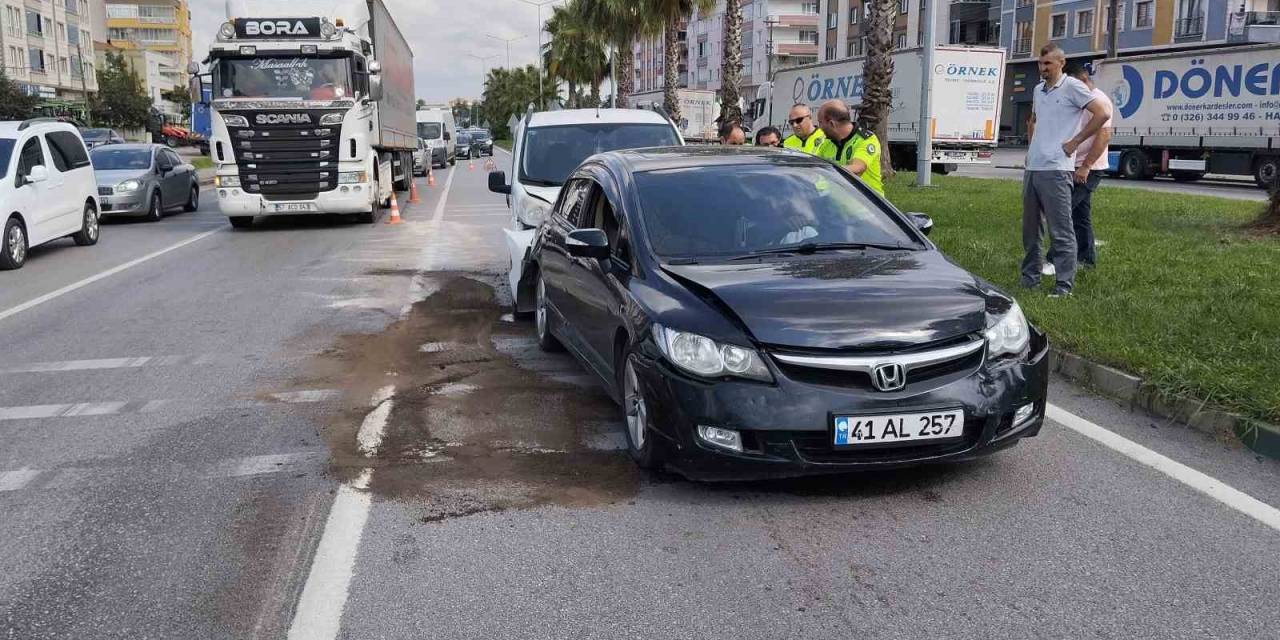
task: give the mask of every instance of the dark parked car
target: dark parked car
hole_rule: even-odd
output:
[[[144,216],[153,221],[161,221],[166,211],[180,206],[185,211],[192,212],[198,210],[200,189],[197,174],[192,165],[184,163],[176,153],[162,145],[150,143],[101,146],[90,152],[97,181],[102,216]]]
[[[476,153],[477,157],[484,155],[493,156],[493,140],[489,132],[485,130],[475,130],[471,132],[472,138],[472,146]]]
[[[546,350],[566,346],[624,406],[630,454],[643,468],[666,464],[692,478],[766,477],[885,468],[962,459],[995,451],[1037,434],[1043,423],[1048,376],[1046,335],[1028,323],[1013,298],[954,264],[925,237],[933,223],[923,214],[902,214],[839,167],[806,155],[776,150],[683,147],[611,152],[590,157],[569,178],[547,223],[539,229],[518,287],[517,309],[534,311],[538,341]]]
[[[81,135],[85,142],[87,148],[92,149],[99,146],[114,144],[124,144],[126,141],[119,133],[112,129],[100,128],[81,129]]]

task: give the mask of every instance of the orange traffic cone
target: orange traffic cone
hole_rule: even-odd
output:
[[[400,211],[394,191],[392,191],[391,198],[390,217],[387,224],[392,225],[402,223]]]
[[[427,184],[430,188],[435,186],[435,182],[434,173],[432,172],[428,174],[428,180]]]
[[[475,166],[474,164],[474,160],[469,158],[468,161],[468,169],[470,170],[474,170]]]
[[[411,180],[410,197],[409,204],[415,204],[420,203],[417,187],[416,189],[416,180]]]

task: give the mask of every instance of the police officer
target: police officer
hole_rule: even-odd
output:
[[[881,160],[882,148],[878,137],[862,121],[855,125],[849,108],[840,100],[831,100],[821,105],[818,114],[818,124],[827,138],[819,148],[817,155],[842,166],[859,177],[869,187],[878,193],[884,195],[881,173]]]
[[[793,134],[784,139],[782,147],[800,151],[817,156],[819,148],[826,138],[823,132],[814,121],[809,107],[802,103],[797,103],[791,109],[788,118]]]

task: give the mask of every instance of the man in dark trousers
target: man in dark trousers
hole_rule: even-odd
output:
[[[1077,150],[1077,155],[1072,198],[1072,220],[1077,246],[1077,261],[1080,266],[1093,268],[1097,262],[1094,231],[1092,221],[1092,197],[1102,179],[1102,172],[1108,168],[1107,152],[1112,133],[1112,120],[1110,116],[1114,113],[1113,104],[1105,92],[1097,88],[1092,82],[1089,71],[1083,64],[1071,63],[1066,66],[1066,74],[1084,83],[1098,103],[1104,105],[1109,116],[1101,129],[1092,137],[1084,141]],[[1088,110],[1082,112],[1081,127],[1085,126],[1092,115]]]

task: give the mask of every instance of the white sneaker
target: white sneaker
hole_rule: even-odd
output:
[[[1043,276],[1053,276],[1056,274],[1056,270],[1053,264],[1047,262],[1042,265],[1041,272]]]
[[[1095,239],[1094,244],[1095,248],[1097,247],[1101,247],[1107,244],[1104,240]]]

